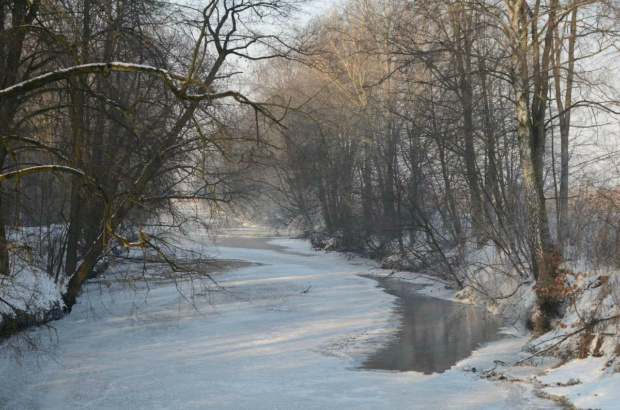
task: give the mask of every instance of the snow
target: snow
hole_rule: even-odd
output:
[[[579,408],[617,409],[620,402],[620,382],[618,353],[618,320],[605,320],[592,327],[589,334],[583,320],[590,321],[600,318],[613,318],[620,313],[618,302],[618,285],[620,281],[620,272],[607,269],[590,269],[587,275],[579,275],[571,280],[578,287],[574,294],[574,302],[567,309],[560,326],[556,326],[552,331],[531,341],[528,345],[540,349],[550,349],[551,353],[571,359],[554,368],[546,370],[544,375],[537,378],[542,384],[546,393],[564,397]],[[588,357],[578,358],[580,353]],[[571,333],[576,335],[567,338]]]
[[[609,375],[604,374],[608,359],[604,358],[589,357],[571,361],[556,369],[547,370],[547,374],[538,378],[545,386],[544,391],[550,394],[566,397],[570,402],[579,408],[617,409],[620,402],[620,374],[616,373]]]
[[[14,309],[34,315],[39,316],[55,306],[62,306],[62,301],[61,297],[62,287],[55,284],[52,278],[44,272],[34,270],[30,268],[22,267],[19,271],[10,276],[0,275],[0,292],[3,302],[0,302],[0,314],[5,314],[11,316],[15,315]]]
[[[65,289],[63,282],[54,283],[54,279],[42,268],[46,263],[46,257],[40,257],[45,254],[39,246],[44,242],[40,239],[49,235],[53,236],[59,234],[59,226],[51,226],[47,228],[22,227],[8,232],[10,242],[26,244],[22,247],[17,247],[11,251],[11,271],[9,275],[0,275],[0,315],[14,318],[20,315],[20,320],[39,321],[61,316],[64,303],[61,296]],[[1,324],[4,317],[0,317]]]
[[[620,402],[620,392],[618,388],[620,385],[620,374],[616,373],[608,377],[592,382],[566,387],[561,387],[547,388],[544,390],[552,394],[565,396],[571,403],[579,408],[613,409],[617,409]]]
[[[169,72],[163,69],[147,65],[119,62],[112,62],[108,63],[91,63],[72,66],[48,72],[13,85],[0,90],[0,97],[10,95],[15,92],[19,92],[23,88],[38,81],[40,84],[45,82],[49,79],[61,74],[70,73],[76,71],[81,71],[92,69],[94,70],[108,67],[123,70],[133,69],[160,73],[163,75],[169,76]]]
[[[394,320],[394,297],[377,288],[375,281],[356,275],[370,273],[372,267],[360,261],[350,261],[335,253],[314,253],[303,240],[277,239],[271,243],[287,247],[286,251],[231,248],[218,248],[220,258],[249,261],[255,264],[221,273],[216,279],[226,290],[211,288],[209,292],[195,291],[193,296],[187,282],[181,283],[183,294],[196,305],[189,305],[173,284],[151,285],[149,293],[143,285],[136,291],[123,290],[120,284],[103,280],[90,284],[70,315],[52,324],[56,329],[50,350],[41,355],[26,355],[18,361],[8,356],[0,360],[0,408],[12,409],[39,408],[53,409],[76,408],[130,409],[199,408],[236,409],[332,409],[352,408],[385,409],[435,408],[450,409],[554,408],[554,403],[537,397],[531,384],[496,382],[480,379],[481,370],[493,368],[495,359],[514,361],[523,355],[518,349],[526,342],[524,338],[507,338],[485,346],[447,372],[429,375],[412,372],[365,371],[358,368],[365,356],[386,341],[399,325]]]

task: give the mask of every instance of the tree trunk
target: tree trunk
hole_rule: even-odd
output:
[[[83,88],[87,87],[87,75],[79,75],[76,81],[69,81],[71,88],[70,94],[71,98],[71,124],[73,132],[73,166],[84,170],[83,149],[86,131],[86,96]],[[69,226],[67,236],[66,260],[65,265],[65,273],[68,277],[76,270],[79,248],[79,239],[81,235],[84,218],[82,207],[84,199],[81,192],[82,177],[77,176],[72,177]],[[80,48],[82,63],[89,63],[89,42],[91,34],[90,23],[90,0],[84,0],[82,39]]]
[[[107,224],[109,229],[115,230],[135,205],[135,198],[139,198],[141,194],[166,160],[165,153],[176,141],[178,136],[189,121],[198,106],[198,102],[192,102],[165,137],[155,157],[149,162],[137,173],[136,178],[131,190],[118,205],[114,214],[108,216]],[[63,296],[66,311],[70,312],[84,283],[86,282],[105,248],[108,234],[104,226],[102,231],[88,249],[79,265],[71,276],[67,286],[67,290]]]
[[[549,15],[544,47],[541,55],[536,16],[528,20],[527,5],[524,0],[514,0],[507,4],[513,38],[513,77],[514,101],[517,123],[517,134],[520,158],[520,164],[524,181],[527,205],[527,228],[533,275],[536,280],[536,288],[538,312],[533,318],[534,326],[538,332],[548,331],[551,327],[551,320],[558,315],[559,300],[552,290],[557,274],[557,268],[562,259],[552,241],[549,229],[543,182],[543,165],[545,145],[545,120],[549,81],[551,38],[555,17],[553,9]],[[528,38],[528,29],[531,23],[533,40],[529,45]],[[533,63],[531,73],[528,67],[528,58],[532,58]],[[533,101],[529,101],[530,84],[533,89]]]
[[[564,101],[562,101],[560,68],[561,64],[561,52],[562,48],[557,43],[555,46],[557,50],[554,62],[555,97],[558,113],[560,127],[561,149],[560,188],[559,195],[559,208],[557,226],[557,231],[558,241],[562,250],[564,250],[570,234],[569,229],[569,217],[568,212],[569,204],[568,200],[569,180],[569,138],[571,119],[572,91],[574,78],[574,60],[576,36],[577,24],[577,13],[578,9],[576,6],[572,11],[570,23],[570,32],[568,42],[568,60],[566,85],[565,92]],[[556,42],[561,41],[558,26],[555,29],[555,36]]]
[[[362,169],[362,181],[363,185],[362,202],[362,217],[363,219],[362,224],[365,238],[373,234],[373,226],[372,197],[373,193],[372,184],[372,162],[370,141],[364,145],[364,159]]]
[[[0,30],[3,34],[3,38],[0,44],[0,89],[5,89],[14,85],[18,82],[19,71],[22,58],[22,52],[27,31],[19,27],[30,25],[36,16],[40,5],[40,0],[29,2],[25,0],[15,0],[11,9],[11,28],[6,30],[5,25],[7,18],[4,11],[10,6],[0,3]],[[3,192],[2,186],[0,183],[0,275],[10,275],[10,257],[9,252],[10,244],[7,237],[6,228],[6,207],[2,198]],[[18,110],[19,102],[16,97],[0,100],[0,138],[8,137],[12,131],[13,119]],[[3,143],[0,147],[0,170],[4,170],[6,158],[8,154],[7,146]]]

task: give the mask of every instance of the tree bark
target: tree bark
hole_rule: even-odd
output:
[[[37,14],[41,0],[29,2],[25,0],[17,0],[12,2],[11,15],[11,29],[5,30],[5,8],[10,6],[0,3],[0,32],[4,33],[0,49],[0,89],[5,89],[18,83],[20,66],[22,59],[22,53],[27,30],[18,28],[30,25]],[[0,275],[10,275],[10,255],[9,250],[10,246],[6,230],[6,206],[3,202],[3,189],[0,183]],[[13,121],[20,103],[16,95],[0,100],[0,138],[4,139],[11,134]],[[0,147],[0,172],[4,170],[8,150],[6,144],[2,143]]]
[[[545,145],[545,129],[546,103],[548,95],[551,41],[551,31],[555,22],[553,8],[549,14],[544,46],[541,54],[541,48],[535,11],[530,21],[528,15],[528,6],[525,0],[514,0],[507,3],[511,30],[511,44],[513,48],[512,65],[514,71],[512,81],[517,124],[516,130],[518,141],[521,169],[524,181],[527,205],[527,228],[533,275],[536,281],[537,304],[539,312],[533,319],[535,329],[539,332],[545,332],[551,328],[551,321],[558,313],[559,301],[551,290],[557,276],[557,268],[561,260],[559,253],[551,240],[544,194],[543,165]],[[528,29],[531,23],[533,43],[528,42],[529,36]],[[532,71],[529,70],[528,58],[532,58]],[[530,104],[530,86],[533,90],[533,98]]]

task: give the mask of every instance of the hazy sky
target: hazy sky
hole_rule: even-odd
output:
[[[310,0],[308,4],[303,7],[304,11],[304,15],[299,18],[300,23],[304,23],[311,18],[320,15],[324,11],[333,6],[336,6],[343,2],[343,0]]]

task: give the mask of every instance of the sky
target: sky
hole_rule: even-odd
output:
[[[312,0],[302,7],[305,15],[299,18],[300,23],[304,23],[314,17],[319,16],[323,12],[332,7],[335,7],[343,3],[343,0]]]

